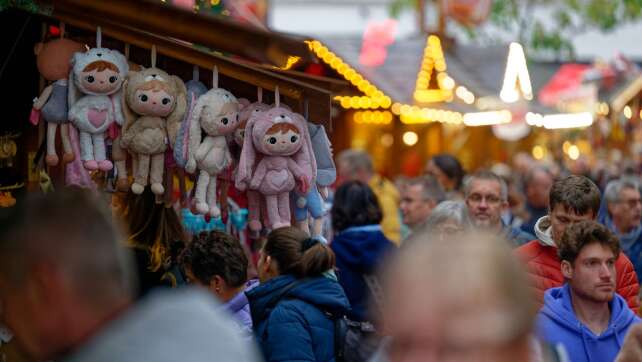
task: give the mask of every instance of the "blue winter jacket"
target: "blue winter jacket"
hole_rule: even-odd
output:
[[[345,291],[353,310],[347,316],[354,321],[371,321],[367,313],[372,297],[371,293],[363,277],[364,274],[373,274],[384,258],[394,248],[394,244],[384,236],[379,225],[369,225],[348,228],[337,234],[331,243],[331,247],[335,254],[336,258],[337,275],[339,282]]]
[[[625,300],[617,294],[609,304],[611,311],[611,319],[608,327],[601,335],[597,336],[577,319],[573,310],[568,283],[561,287],[549,289],[545,294],[544,301],[544,306],[539,313],[537,323],[537,333],[542,340],[553,345],[561,344],[565,347],[572,362],[609,362],[614,360],[620,350],[629,327],[636,323],[640,322],[640,318],[635,315],[627,305]]]
[[[330,313],[336,315],[345,315],[349,308],[349,303],[340,285],[334,280],[321,276],[305,280],[300,284],[289,290],[273,309],[269,307],[282,293],[285,288],[297,280],[293,275],[283,275],[272,279],[256,287],[246,293],[250,303],[254,331],[266,361],[335,361],[334,342],[334,322],[325,313]]]

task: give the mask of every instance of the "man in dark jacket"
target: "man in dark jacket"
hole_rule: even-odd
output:
[[[558,252],[561,262],[561,270],[566,281],[565,286],[549,289],[545,295],[545,302],[538,318],[538,334],[541,339],[553,345],[562,344],[575,362],[606,361],[613,361],[618,354],[625,336],[630,326],[641,321],[628,307],[625,300],[616,293],[616,276],[615,261],[620,252],[619,240],[605,227],[594,221],[582,221],[568,227],[558,246]]]
[[[503,223],[501,217],[502,213],[508,206],[508,189],[504,180],[500,177],[491,172],[485,171],[480,171],[466,178],[464,185],[465,198],[466,204],[470,218],[475,226],[503,236],[515,246],[523,245],[534,238],[532,235]]]
[[[606,226],[620,239],[622,250],[629,258],[633,264],[639,280],[642,275],[642,206],[639,185],[635,179],[627,178],[624,177],[618,180],[614,180],[608,183],[604,193],[604,201],[606,205],[606,211],[600,215],[600,221]]]

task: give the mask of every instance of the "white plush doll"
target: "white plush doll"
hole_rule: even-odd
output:
[[[113,168],[112,162],[107,159],[105,148],[105,133],[114,121],[122,125],[124,120],[120,102],[121,94],[121,86],[129,70],[127,60],[120,52],[100,47],[100,40],[97,47],[83,53],[76,53],[73,58],[69,84],[69,102],[70,106],[69,119],[80,130],[80,152],[84,167],[89,170],[98,170],[107,171]],[[82,98],[77,99],[80,93]]]
[[[239,112],[239,101],[228,91],[217,87],[215,75],[214,88],[200,96],[190,119],[189,146],[189,156],[186,169],[189,173],[194,173],[197,167],[200,170],[195,193],[196,211],[201,214],[209,213],[211,217],[220,217],[220,210],[217,204],[217,175],[222,172],[232,164],[232,157],[228,147],[226,136],[234,133],[238,126]],[[202,138],[202,132],[206,134]]]

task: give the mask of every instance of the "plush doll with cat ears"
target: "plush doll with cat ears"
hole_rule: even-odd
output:
[[[311,153],[311,144],[305,118],[283,107],[278,107],[278,92],[277,94],[277,106],[251,119],[247,124],[239,168],[239,171],[248,168],[250,162],[256,161],[259,153],[262,157],[253,170],[249,184],[249,189],[259,191],[265,199],[270,228],[274,229],[290,225],[290,209],[289,194],[297,185],[303,193],[307,193],[314,173],[314,160]]]
[[[238,125],[239,115],[239,101],[228,91],[218,87],[218,76],[216,68],[214,74],[213,88],[198,99],[190,120],[189,157],[185,170],[193,174],[198,166],[199,172],[195,195],[195,210],[201,214],[208,214],[212,217],[220,217],[220,210],[217,204],[217,175],[223,172],[232,165],[232,157],[227,142],[227,136],[233,134]]]
[[[93,48],[84,53],[75,53],[72,62],[73,68],[70,73],[68,101],[70,106],[69,119],[80,130],[80,146],[81,158],[86,169],[107,171],[113,168],[113,163],[106,158],[104,134],[113,122],[123,123],[122,111],[120,107],[120,92],[122,84],[129,70],[127,60],[120,52],[100,47],[100,30],[97,36],[97,48]]]
[[[123,87],[124,96],[122,104],[126,119],[121,141],[123,146],[135,154],[136,160],[136,168],[134,172],[134,182],[131,187],[132,193],[141,194],[150,179],[152,192],[157,195],[162,195],[165,190],[163,186],[164,164],[165,153],[168,143],[174,144],[178,130],[186,109],[186,90],[183,81],[176,76],[172,76],[157,68],[153,67],[137,72],[131,71]]]

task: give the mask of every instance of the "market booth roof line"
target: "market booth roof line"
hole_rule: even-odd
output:
[[[326,84],[319,81],[314,85],[291,76],[284,72],[275,72],[247,61],[241,61],[199,48],[189,42],[172,37],[162,36],[121,23],[110,17],[93,12],[87,13],[80,13],[84,10],[73,9],[69,7],[58,7],[49,16],[57,20],[84,30],[95,31],[97,26],[101,26],[104,35],[134,46],[147,49],[155,45],[158,53],[180,61],[207,69],[212,69],[217,65],[219,73],[252,85],[272,91],[278,86],[281,94],[295,100],[299,111],[303,112],[306,107],[311,120],[318,123],[323,123],[331,130],[331,108],[332,94],[330,90],[316,86]]]

